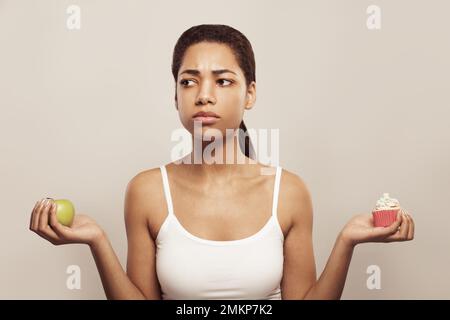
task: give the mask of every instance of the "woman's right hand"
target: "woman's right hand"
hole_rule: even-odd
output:
[[[30,220],[30,230],[36,233],[43,238],[55,245],[59,245],[73,243],[79,243],[91,245],[100,240],[104,236],[103,231],[93,219],[85,215],[75,214],[71,228],[63,225],[57,221],[56,212],[56,203],[51,199],[47,198],[37,202],[32,212]]]

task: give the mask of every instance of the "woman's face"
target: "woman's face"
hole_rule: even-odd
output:
[[[225,44],[202,42],[191,46],[186,51],[178,73],[178,78],[176,86],[176,104],[182,124],[190,133],[194,135],[194,120],[202,123],[202,136],[208,128],[214,128],[220,130],[224,138],[227,129],[238,129],[245,109],[251,109],[255,103],[256,95],[256,86],[254,82],[247,86],[244,74],[239,66],[231,48]],[[214,112],[216,117],[209,120],[204,118],[195,118],[195,113],[202,112]]]

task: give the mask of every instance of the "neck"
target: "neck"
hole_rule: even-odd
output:
[[[197,138],[193,134],[192,139],[193,151],[184,157],[183,162],[188,164],[192,173],[199,177],[217,179],[218,177],[222,177],[226,180],[237,175],[242,175],[245,168],[245,166],[240,166],[235,164],[256,164],[256,161],[246,156],[242,151],[239,145],[238,131],[235,131],[234,133],[222,139],[212,139],[212,141],[204,141],[201,137]]]

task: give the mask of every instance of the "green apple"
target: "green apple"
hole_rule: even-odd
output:
[[[54,201],[56,205],[57,206],[56,211],[57,220],[62,224],[69,227],[71,226],[75,215],[75,210],[73,205],[71,201],[66,199],[56,199],[58,200],[54,200]]]

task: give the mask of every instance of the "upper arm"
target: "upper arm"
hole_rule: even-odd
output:
[[[283,175],[285,181],[282,185],[285,189],[280,188],[281,203],[286,207],[284,209],[291,218],[291,226],[285,239],[284,244],[284,257],[283,277],[281,285],[282,295],[282,299],[303,299],[306,295],[308,291],[316,282],[316,272],[313,249],[312,238],[313,211],[310,193],[305,184],[297,175],[290,173]]]
[[[127,184],[125,199],[125,221],[128,245],[127,264],[127,274],[130,279],[140,290],[147,299],[161,299],[161,294],[156,272],[155,254],[156,256],[155,244],[150,234],[148,226],[148,216],[151,210],[151,187],[149,184],[148,177],[144,178],[142,174],[138,174]]]

